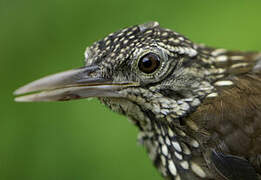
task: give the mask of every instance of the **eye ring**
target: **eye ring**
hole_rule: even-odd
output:
[[[139,70],[143,72],[143,73],[150,74],[154,73],[160,66],[161,63],[160,58],[157,54],[153,53],[149,52],[151,53],[148,53],[144,55],[139,59],[138,66]]]

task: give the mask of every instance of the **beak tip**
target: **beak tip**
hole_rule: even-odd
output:
[[[21,94],[20,89],[16,89],[13,93],[13,95],[17,95]]]
[[[13,95],[19,95],[24,94],[28,92],[28,88],[27,90],[26,86],[21,86],[23,87],[20,87],[13,92]]]
[[[26,101],[22,99],[24,98],[18,97],[17,97],[13,99],[15,100],[13,101],[18,102],[26,102]]]

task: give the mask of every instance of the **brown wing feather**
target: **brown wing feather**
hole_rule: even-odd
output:
[[[218,56],[227,56],[228,60],[226,64],[222,64],[223,68],[227,68],[229,74],[225,77],[233,82],[233,86],[227,87],[217,87],[219,96],[211,99],[206,99],[203,103],[191,117],[200,127],[200,131],[204,138],[201,143],[206,143],[208,148],[210,144],[210,149],[214,149],[222,153],[229,155],[237,156],[248,160],[257,172],[261,173],[261,53],[228,52],[224,52]],[[247,63],[250,65],[231,71],[232,67],[237,63]]]
[[[206,105],[207,110],[204,118],[207,123],[207,129],[211,132],[216,133],[217,135],[224,144],[219,145],[222,151],[226,151],[232,154],[246,157],[252,155],[256,155],[261,153],[261,77],[256,75],[250,74],[239,76],[234,78],[234,87],[227,89],[223,89],[219,96],[212,102]]]

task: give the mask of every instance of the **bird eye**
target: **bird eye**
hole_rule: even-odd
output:
[[[141,71],[147,74],[149,74],[155,72],[160,65],[160,57],[157,55],[153,53],[149,53],[141,57],[138,63],[138,66]]]

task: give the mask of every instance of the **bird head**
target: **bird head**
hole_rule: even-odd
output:
[[[146,146],[153,161],[165,177],[177,177],[174,179],[194,179],[210,177],[207,173],[205,161],[199,149],[204,149],[203,140],[207,141],[208,132],[201,128],[204,123],[201,118],[190,119],[193,115],[185,119],[189,115],[202,103],[205,98],[218,97],[218,88],[226,87],[234,83],[226,78],[231,74],[243,73],[252,69],[257,72],[260,64],[254,61],[260,61],[260,54],[245,54],[255,60],[248,62],[240,61],[248,58],[241,57],[239,52],[235,54],[231,52],[226,55],[224,49],[213,49],[200,45],[195,44],[185,37],[168,29],[161,28],[156,21],[130,27],[111,34],[86,49],[85,54],[85,66],[77,69],[70,70],[42,78],[22,87],[15,91],[17,101],[62,101],[93,97],[97,97],[111,109],[129,117],[140,129],[140,140]]]
[[[170,122],[174,119],[178,119],[185,116],[196,108],[204,97],[213,92],[211,69],[214,66],[208,61],[201,60],[209,57],[201,51],[199,47],[183,36],[168,29],[161,28],[157,22],[149,22],[149,23],[133,26],[111,34],[86,49],[85,54],[86,63],[84,67],[63,72],[42,78],[22,87],[15,91],[16,101],[61,101],[93,97],[97,97],[104,103],[114,110],[136,119],[144,119],[144,113],[146,113],[146,117],[167,118]]]

